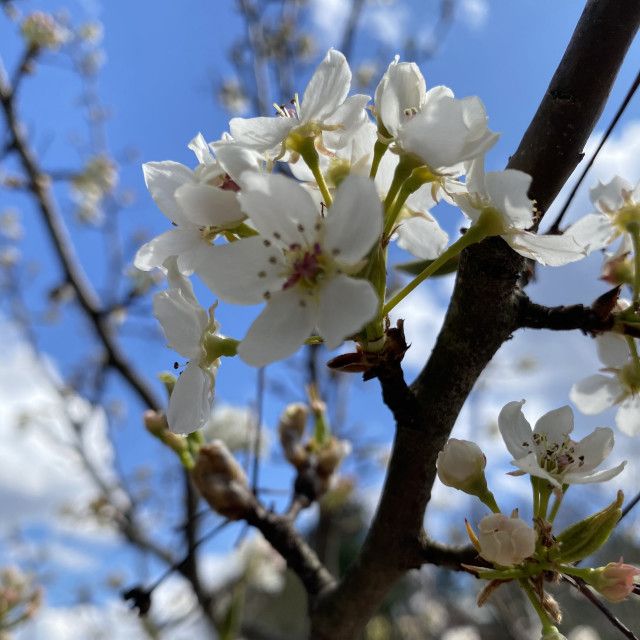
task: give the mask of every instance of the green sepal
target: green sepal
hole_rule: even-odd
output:
[[[593,554],[606,542],[622,515],[621,507],[624,500],[623,491],[618,491],[616,500],[598,512],[566,528],[555,538],[558,546],[557,555],[553,554],[553,561],[564,563],[570,563],[579,561]]]

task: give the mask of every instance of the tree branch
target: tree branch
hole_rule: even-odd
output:
[[[29,182],[28,188],[33,194],[61,265],[67,282],[74,288],[80,306],[89,320],[106,352],[108,365],[119,373],[145,406],[157,410],[161,408],[162,404],[145,380],[133,370],[117,342],[113,330],[110,318],[103,311],[101,302],[88,279],[77,257],[67,229],[58,209],[52,192],[48,175],[40,170],[36,157],[31,149],[24,124],[19,120],[14,103],[14,91],[5,73],[0,58],[0,101],[11,137],[11,148],[16,151]]]
[[[462,252],[455,287],[445,321],[429,361],[410,389],[410,409],[398,418],[395,442],[379,506],[362,549],[340,584],[320,599],[311,616],[312,628],[311,637],[315,640],[354,639],[378,608],[386,594],[411,564],[407,550],[419,544],[424,515],[436,474],[435,457],[444,444],[474,383],[503,342],[519,327],[518,283],[525,259],[514,253],[501,238],[491,238]],[[534,177],[530,193],[543,211],[547,208],[579,161],[582,148],[597,121],[628,47],[640,23],[640,4],[635,0],[589,0],[569,46],[555,74],[549,89],[509,166],[526,171]],[[605,53],[599,48],[603,39],[614,43]],[[397,376],[381,385],[398,385]]]

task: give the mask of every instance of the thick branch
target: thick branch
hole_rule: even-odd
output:
[[[406,561],[415,555],[406,551],[419,543],[424,515],[436,473],[435,462],[438,451],[442,448],[473,385],[500,346],[518,327],[519,301],[518,283],[525,261],[510,249],[501,238],[492,238],[464,251],[461,256],[455,288],[444,324],[429,361],[411,388],[410,409],[403,415],[394,410],[398,422],[394,447],[380,504],[362,550],[337,588],[322,597],[312,615],[312,637],[317,640],[338,640],[355,638],[380,605],[387,592],[411,564]],[[546,209],[580,160],[582,149],[600,114],[628,47],[640,23],[640,4],[635,0],[589,0],[549,89],[509,166],[527,171],[534,177],[530,194],[542,209]],[[381,379],[384,394],[389,386],[392,394],[405,393],[396,375],[389,380]],[[602,41],[612,44],[603,52],[600,48]]]

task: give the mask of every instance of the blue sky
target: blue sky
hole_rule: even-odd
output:
[[[198,131],[213,142],[226,130],[229,116],[215,103],[214,94],[217,85],[232,76],[227,50],[244,29],[233,2],[107,1],[23,1],[18,5],[25,14],[31,9],[56,10],[67,6],[74,22],[97,18],[104,24],[106,62],[97,80],[101,99],[114,113],[106,125],[109,149],[121,166],[119,192],[132,191],[136,200],[119,215],[119,227],[126,237],[144,228],[150,237],[169,228],[146,191],[140,166],[144,162],[171,159],[194,167],[195,158],[186,145]],[[491,128],[504,134],[487,158],[487,169],[501,169],[517,145],[538,104],[569,39],[584,4],[578,0],[523,0],[519,2],[466,0],[457,4],[457,16],[434,58],[421,65],[428,87],[445,83],[460,97],[479,94],[486,106]],[[469,437],[496,418],[498,408],[507,401],[528,397],[526,412],[532,422],[544,412],[568,402],[567,393],[576,378],[599,367],[592,344],[580,335],[558,336],[521,332],[498,356],[474,402],[464,410],[454,436]],[[23,80],[20,110],[47,169],[77,168],[80,156],[72,141],[86,138],[86,129],[77,106],[82,87],[58,58],[45,57],[35,77]],[[356,37],[352,68],[379,55],[383,62],[377,77],[399,49],[394,34],[411,32],[419,43],[429,35],[437,1],[409,0],[395,3],[371,3],[364,15],[364,30]],[[640,177],[640,110],[636,97],[572,208],[573,219],[590,211],[586,187],[617,172],[635,183]],[[430,351],[452,282],[440,281],[425,287],[404,310],[412,350],[407,359],[407,378],[411,378]],[[600,262],[599,257],[561,270],[542,269],[530,295],[549,304],[589,302],[605,290],[596,279]],[[28,303],[42,312],[42,296],[60,277],[36,214],[23,196],[0,193],[0,212],[7,206],[20,207],[26,235],[21,247],[24,260],[40,260],[43,266],[26,291]],[[67,307],[57,325],[40,329],[41,347],[63,376],[68,375],[85,349],[89,331]],[[125,345],[132,360],[149,376],[170,367],[174,357],[148,335],[158,330],[151,316],[125,325]],[[330,46],[338,46],[341,38],[342,1],[310,2],[309,30],[316,43],[315,54],[297,88],[301,93],[311,72]],[[386,443],[391,425],[379,401],[377,385],[354,381],[348,420],[366,430],[366,437]],[[140,460],[170,464],[171,456],[149,445],[139,426],[137,405],[132,403],[125,417],[115,424],[123,465],[129,470]],[[255,373],[237,362],[223,362],[218,380],[218,398],[242,405],[255,400]],[[103,240],[96,229],[74,230],[78,253],[99,291],[111,275],[102,254]],[[597,130],[604,130],[635,76],[640,44],[634,43]],[[257,311],[221,308],[217,314],[225,333],[240,338]],[[0,52],[9,70],[20,53],[15,26],[0,18]],[[520,387],[508,378],[507,369],[528,356],[537,359],[539,366],[523,376]],[[27,356],[16,352],[16,337],[2,345],[5,361],[27,369]],[[268,375],[296,392],[291,366],[275,366]],[[612,414],[589,419],[577,418],[584,434],[597,425],[612,424]],[[274,463],[267,481],[274,486],[287,486],[288,473]],[[271,426],[282,407],[281,399],[271,398],[265,414]],[[52,590],[51,601],[56,604],[72,604],[60,585]],[[458,229],[462,220],[449,210],[448,230]],[[123,388],[115,381],[109,387],[109,397],[117,399]],[[435,505],[446,503],[448,495],[438,488]],[[136,248],[129,241],[123,245],[130,261]],[[639,485],[635,470],[625,482],[631,487]],[[552,376],[543,374],[545,364],[554,366]],[[506,453],[500,444],[499,461],[507,462]],[[127,160],[127,150],[136,149],[135,160]],[[492,437],[482,436],[487,446],[494,446]],[[35,532],[41,524],[29,514]],[[63,189],[59,190],[63,204],[69,205]],[[71,484],[59,493],[73,495]],[[378,482],[369,480],[372,495]],[[568,354],[553,362],[559,351]]]

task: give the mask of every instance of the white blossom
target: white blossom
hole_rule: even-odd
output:
[[[500,432],[507,447],[514,459],[511,463],[520,470],[511,475],[521,475],[526,473],[546,480],[557,489],[561,489],[562,485],[600,482],[608,480],[619,474],[626,465],[626,461],[611,469],[599,471],[594,471],[611,453],[614,442],[614,434],[610,428],[598,428],[580,442],[571,441],[570,434],[574,427],[572,409],[567,406],[548,412],[537,421],[533,431],[522,412],[523,400],[508,403],[500,412],[498,420]]]
[[[619,406],[616,416],[616,426],[625,434],[633,436],[640,432],[640,366],[631,354],[626,338],[618,334],[608,333],[596,338],[599,358],[605,366],[603,372],[610,375],[594,374],[575,383],[570,392],[570,398],[582,413],[589,415],[598,414],[618,404]]]
[[[207,352],[206,340],[209,335],[218,335],[220,324],[213,317],[213,306],[208,313],[199,304],[194,295],[191,282],[178,271],[176,257],[171,257],[165,263],[168,273],[170,289],[156,293],[153,299],[154,315],[161,324],[171,347],[184,358],[188,359],[188,364],[179,377],[171,394],[167,415],[169,428],[176,433],[190,433],[202,427],[210,417],[215,387],[215,378],[219,364],[219,357],[211,358]]]
[[[252,175],[246,177],[247,189],[240,194],[240,203],[261,235],[213,248],[198,266],[197,273],[222,300],[240,305],[267,302],[267,306],[253,323],[237,351],[244,361],[255,366],[262,366],[293,354],[316,327],[329,349],[334,349],[347,337],[356,332],[375,317],[379,304],[378,297],[370,281],[353,277],[364,265],[363,260],[381,233],[382,223],[381,205],[372,181],[356,176],[347,177],[337,191],[333,204],[324,217],[308,193],[301,185],[281,175]]]

